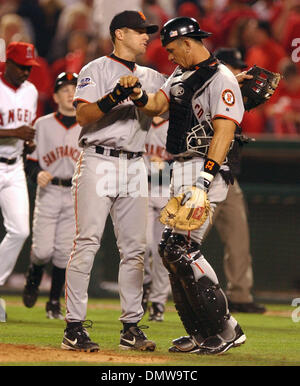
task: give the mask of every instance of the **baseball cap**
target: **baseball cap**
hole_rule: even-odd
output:
[[[142,12],[126,10],[116,15],[115,15],[111,22],[110,27],[110,31],[111,33],[118,29],[126,27],[131,29],[135,29],[144,28],[146,29],[147,34],[152,34],[158,31],[159,27],[158,25],[150,24],[146,21],[146,18]]]
[[[234,48],[223,48],[223,47],[218,49],[214,52],[214,56],[226,64],[230,64],[233,68],[238,69],[242,69],[248,67],[246,63],[242,60],[242,56],[239,50],[238,50]]]
[[[76,86],[78,78],[78,76],[76,73],[66,72],[62,72],[57,76],[54,87],[54,92],[57,92],[59,88],[67,84],[72,84]]]
[[[22,42],[12,42],[7,46],[6,53],[6,59],[10,59],[16,63],[20,65],[29,66],[40,66],[38,62],[36,61],[34,45],[30,43]]]

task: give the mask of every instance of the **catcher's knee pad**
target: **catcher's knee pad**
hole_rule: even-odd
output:
[[[164,251],[169,237],[171,236],[172,232],[172,228],[170,228],[166,227],[163,232],[162,235],[161,239],[158,246],[158,252],[161,258],[165,257],[164,256]]]
[[[197,243],[188,239],[187,236],[182,235],[177,233],[172,233],[168,239],[166,245],[164,249],[164,255],[163,259],[169,267],[169,270],[175,274],[179,277],[193,274],[190,264],[193,260],[193,256],[196,255],[198,256],[200,253],[200,245]]]

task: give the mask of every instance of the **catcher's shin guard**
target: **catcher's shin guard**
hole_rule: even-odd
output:
[[[206,337],[210,336],[210,332],[206,325],[201,322],[193,310],[188,300],[185,292],[180,281],[174,274],[170,273],[169,276],[172,292],[174,304],[179,316],[186,331],[190,336],[197,336],[197,341],[201,342]]]
[[[229,317],[227,306],[227,301],[225,296],[219,285],[215,283],[208,277],[203,275],[196,279],[195,274],[191,265],[200,255],[199,246],[196,242],[189,242],[185,236],[179,234],[173,233],[169,238],[164,252],[164,256],[170,271],[180,281],[188,302],[201,327],[201,332],[203,335],[207,334],[214,335],[223,331],[225,327],[225,324]]]

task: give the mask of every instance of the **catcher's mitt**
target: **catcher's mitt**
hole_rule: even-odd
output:
[[[202,224],[206,221],[207,217],[211,215],[210,203],[207,197],[207,193],[205,191],[194,186],[190,186],[186,192],[170,199],[167,204],[162,210],[160,214],[160,222],[171,227],[183,230],[194,230],[200,228]]]
[[[251,79],[245,79],[241,88],[245,110],[249,111],[270,99],[277,87],[282,76],[278,73],[271,72],[263,68],[256,66],[250,68],[247,72],[248,75],[252,75],[254,77]]]

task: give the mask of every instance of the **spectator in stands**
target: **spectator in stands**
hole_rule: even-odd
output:
[[[52,97],[51,87],[53,83],[52,80],[49,66],[46,60],[40,56],[36,55],[36,60],[40,66],[34,66],[31,71],[28,80],[34,84],[38,91],[38,98],[37,117],[41,116],[48,112],[50,107],[50,101]],[[0,38],[4,39],[6,46],[13,41],[21,41],[29,43],[32,43],[32,36],[30,36],[23,18],[16,14],[7,14],[2,17],[0,24]],[[4,62],[0,64],[0,71],[4,70],[5,64]]]
[[[163,25],[168,21],[169,17],[161,6],[160,7],[159,1],[155,0],[143,0],[142,5],[142,9],[148,21],[152,24],[158,25],[159,29],[157,33],[152,35],[154,35],[153,37],[151,34],[150,40],[152,40],[157,37],[159,37],[159,32]]]
[[[287,54],[284,48],[273,38],[272,31],[271,27],[269,22],[258,20],[255,25],[253,32],[253,46],[249,48],[246,54],[245,59],[248,65],[252,66],[255,64],[259,66],[267,69],[274,72],[279,72],[280,65],[281,61],[287,57]]]
[[[74,31],[83,31],[92,36],[95,34],[95,30],[93,21],[92,16],[92,8],[86,4],[82,2],[78,2],[64,8],[59,17],[56,31],[48,57],[49,62],[51,63],[58,59],[63,57],[67,55],[68,49],[68,41],[70,34]]]
[[[43,1],[29,0],[19,0],[18,2],[19,4],[16,13],[24,19],[30,26],[33,32],[34,36],[32,40],[35,44],[38,54],[42,57],[46,57],[54,35],[58,18],[62,8],[60,1],[56,0],[47,0]]]
[[[283,65],[282,72],[283,78],[276,92],[267,104],[266,112],[268,119],[268,125],[271,132],[278,136],[295,135],[295,136],[300,134],[300,73],[299,69],[295,63],[288,61]]]
[[[273,23],[273,30],[274,36],[278,42],[280,42],[288,54],[291,54],[294,48],[292,44],[293,40],[300,37],[300,0],[286,0],[279,2],[280,4],[279,11],[275,20]]]
[[[0,26],[0,38],[4,39],[6,46],[10,43],[14,41],[18,41],[22,40],[23,41],[28,42],[33,39],[23,19],[18,15],[14,13],[10,13],[1,17]]]
[[[54,82],[58,75],[62,72],[66,72],[79,73],[82,67],[90,61],[96,57],[96,50],[97,46],[94,44],[97,40],[92,40],[86,31],[78,30],[79,31],[74,31],[68,36],[67,47],[67,51],[66,55],[54,61],[51,65],[51,70],[53,81]]]
[[[232,33],[236,27],[237,23],[244,19],[248,19],[253,18],[257,19],[258,17],[257,13],[253,9],[250,5],[249,1],[243,0],[227,0],[227,5],[222,11],[218,17],[218,20],[215,21],[218,22],[220,31],[219,38],[219,46],[228,46],[228,40]]]

